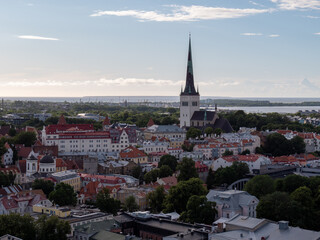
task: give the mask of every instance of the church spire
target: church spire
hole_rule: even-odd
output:
[[[191,45],[191,34],[189,34],[189,42],[188,57],[187,68],[186,79],[186,83],[184,91],[180,94],[183,95],[199,95],[199,94],[196,90],[194,86],[193,68],[192,60]]]

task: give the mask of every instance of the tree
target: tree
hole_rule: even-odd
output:
[[[214,185],[214,174],[211,168],[210,167],[206,181],[207,187],[209,189],[211,189]]]
[[[223,157],[228,156],[229,156],[233,155],[233,151],[227,150],[222,154]]]
[[[45,215],[43,215],[39,217],[39,218],[35,223],[37,234],[37,239],[40,240],[57,240],[55,239],[63,240],[67,240],[67,234],[71,233],[71,228],[68,222],[63,220],[61,220],[56,216],[52,216],[48,217]]]
[[[160,173],[160,169],[154,169],[148,172],[144,175],[144,180],[148,185],[148,183],[157,181],[158,176],[159,178]]]
[[[160,167],[159,176],[161,178],[167,177],[172,175],[173,174],[173,170],[167,165],[164,165]]]
[[[180,173],[178,177],[178,181],[184,181],[188,180],[192,178],[197,178],[199,177],[197,171],[195,167],[195,163],[192,159],[188,158],[183,158],[182,162],[178,165],[178,170],[180,170]]]
[[[124,208],[125,211],[133,212],[138,210],[139,208],[139,207],[135,200],[134,196],[129,196],[129,197],[125,199]]]
[[[227,185],[229,185],[236,181],[245,177],[249,173],[249,169],[247,164],[245,163],[237,162],[233,162],[233,164],[229,167],[221,168],[223,167],[221,167],[214,172],[214,181],[213,181],[216,186]]]
[[[209,135],[213,134],[214,131],[212,127],[206,127],[204,131],[204,132],[207,136],[211,136]]]
[[[49,199],[55,203],[53,204],[57,204],[60,206],[72,205],[75,206],[77,202],[76,194],[74,191],[73,187],[67,184],[63,183],[58,183],[60,184],[57,184],[54,191],[52,191],[49,195]]]
[[[295,191],[290,194],[290,198],[293,200],[297,201],[299,203],[303,206],[307,206],[311,208],[313,207],[314,203],[313,197],[312,196],[312,192],[308,187],[304,186],[297,188]]]
[[[105,188],[103,188],[97,195],[96,200],[96,204],[100,211],[114,214],[114,215],[119,211],[121,207],[121,203],[120,201],[110,197],[110,194],[109,189]]]
[[[29,215],[10,214],[8,215],[0,215],[0,236],[2,236],[6,234],[9,234],[20,238],[26,240],[34,240],[36,235],[36,230],[34,224],[34,219]]]
[[[308,181],[309,180],[305,177],[297,175],[287,175],[283,180],[283,191],[290,193],[294,191],[300,187],[305,186],[307,185]]]
[[[199,196],[195,195],[190,197],[187,203],[186,210],[186,211],[182,212],[182,213],[179,219],[185,222],[194,223],[202,223],[210,225],[213,223],[217,210],[215,209],[216,203],[207,201],[207,200],[206,196]]]
[[[244,190],[251,194],[252,195],[256,196],[259,199],[264,196],[268,194],[273,193],[275,190],[274,181],[270,176],[266,175],[258,175],[248,181],[245,185],[245,186]]]
[[[169,212],[176,211],[177,213],[181,213],[186,210],[186,206],[189,198],[194,195],[199,195],[197,196],[206,195],[207,191],[203,184],[203,182],[198,178],[192,178],[186,181],[181,181],[175,186],[171,187],[167,196],[165,200],[165,212]]]
[[[163,155],[160,159],[158,166],[160,168],[164,165],[168,165],[173,171],[174,172],[176,171],[177,163],[178,165],[176,157],[166,154],[168,155]]]
[[[221,128],[215,128],[213,132],[216,136],[220,136],[223,132]]]
[[[14,137],[17,133],[16,129],[14,128],[10,128],[8,133],[10,137]]]
[[[54,190],[54,183],[51,181],[49,181],[41,179],[36,179],[32,184],[32,189],[42,189],[42,190],[46,195],[48,197],[50,193]]]
[[[151,207],[151,212],[156,213],[157,213],[161,212],[164,208],[164,204],[165,196],[166,196],[165,191],[163,186],[160,186],[156,188],[156,190],[147,194],[147,199],[150,209]]]
[[[186,137],[187,139],[194,138],[192,139],[199,137],[200,137],[201,133],[202,134],[201,130],[197,129],[198,128],[191,127],[187,132]]]
[[[272,156],[276,156],[289,155],[292,151],[292,145],[290,141],[288,140],[282,135],[278,133],[275,133],[268,135],[265,145],[265,152],[274,155]]]
[[[305,149],[306,145],[303,138],[299,136],[296,136],[294,137],[290,140],[292,145],[293,151],[293,153],[298,153],[298,154],[306,152],[305,151]]]
[[[19,133],[16,137],[15,135],[15,141],[13,141],[17,144],[23,144],[27,147],[31,147],[36,141],[37,140],[36,135],[34,132],[23,132]]]
[[[249,149],[245,149],[241,154],[241,155],[245,155],[250,154],[250,150]]]

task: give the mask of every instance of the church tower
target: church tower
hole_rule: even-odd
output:
[[[190,127],[191,125],[190,120],[192,116],[195,111],[199,111],[200,107],[200,95],[198,91],[197,92],[194,85],[193,66],[192,62],[191,45],[191,37],[189,34],[189,41],[188,60],[187,65],[186,82],[184,90],[181,89],[180,98],[180,127]]]

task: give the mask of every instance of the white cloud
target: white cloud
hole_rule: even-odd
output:
[[[268,37],[275,38],[280,37],[280,35],[278,34],[271,34],[267,36],[270,36]]]
[[[247,36],[261,36],[264,34],[260,33],[243,33],[240,35]]]
[[[266,6],[263,5],[253,1],[249,1],[249,3],[250,3],[257,6],[264,7]]]
[[[18,38],[23,39],[38,40],[47,40],[52,41],[56,41],[60,40],[58,38],[44,37],[39,36],[27,35],[21,35],[19,36],[18,37]]]
[[[320,32],[316,33],[313,34],[317,35],[320,35]]]
[[[313,16],[310,15],[306,16],[306,18],[315,19],[319,19],[320,17],[316,16]]]
[[[247,16],[257,14],[272,12],[272,9],[258,9],[250,8],[246,9],[230,8],[216,7],[194,6],[196,5],[188,6],[182,6],[172,5],[168,7],[174,8],[171,13],[161,13],[154,11],[129,10],[109,11],[97,11],[89,16],[96,17],[107,15],[116,16],[129,16],[134,17],[142,21],[172,22],[177,21],[195,21],[202,20],[223,19],[238,18]]]
[[[275,3],[279,6],[279,8],[286,10],[306,9],[320,9],[320,0],[270,0]]]

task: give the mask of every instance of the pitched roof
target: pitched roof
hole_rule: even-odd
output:
[[[109,119],[108,116],[107,114],[103,122],[103,125],[110,125],[111,124]]]
[[[31,147],[23,147],[19,149],[18,150],[18,157],[25,159],[28,158],[29,155],[32,149]]]
[[[62,113],[58,121],[58,125],[66,125],[67,124],[63,114]]]
[[[213,120],[216,113],[212,111],[195,111],[192,116],[191,119],[191,121],[211,121]]]
[[[133,158],[146,157],[146,154],[142,151],[141,151],[135,147],[131,146],[128,147],[120,152],[120,154],[119,154],[122,159],[128,159]]]
[[[153,126],[154,124],[154,122],[152,118],[150,118],[147,124],[147,127]]]

